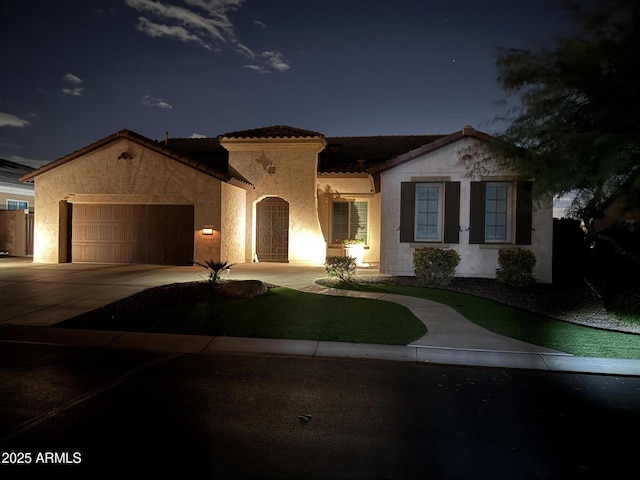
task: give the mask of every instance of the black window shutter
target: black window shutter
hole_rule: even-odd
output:
[[[444,224],[444,243],[459,243],[460,222],[459,218],[460,214],[460,182],[445,182],[445,201]]]
[[[401,201],[400,224],[400,242],[408,243],[414,241],[415,215],[415,183],[411,182],[401,182]]]
[[[470,201],[470,215],[469,238],[469,244],[480,244],[485,243],[485,209],[486,187],[486,182],[471,182]]]
[[[531,245],[532,239],[532,211],[533,207],[532,196],[532,181],[517,181],[516,204],[516,245]]]

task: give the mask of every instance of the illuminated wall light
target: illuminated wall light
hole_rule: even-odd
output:
[[[207,225],[203,227],[202,232],[203,235],[213,235],[214,230],[212,226],[208,225]]]

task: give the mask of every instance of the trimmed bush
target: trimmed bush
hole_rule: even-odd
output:
[[[351,282],[352,278],[356,272],[356,259],[348,256],[327,256],[325,262],[325,267],[328,275],[332,278],[337,278],[343,282]]]
[[[445,286],[451,283],[456,268],[460,261],[460,256],[455,250],[451,249],[429,248],[422,248],[414,250],[413,261],[415,274],[417,278],[423,286]]]
[[[496,271],[496,278],[499,282],[518,287],[529,286],[535,283],[535,279],[533,275],[533,269],[536,264],[536,259],[535,255],[531,250],[525,249],[500,249],[498,255],[498,267]]]

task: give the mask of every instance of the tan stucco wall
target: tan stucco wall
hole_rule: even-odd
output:
[[[255,240],[256,225],[255,220],[256,204],[266,197],[278,197],[289,203],[289,225],[288,252],[289,262],[298,263],[324,264],[326,252],[326,244],[320,226],[317,209],[317,155],[324,147],[324,140],[318,138],[300,139],[279,138],[275,139],[224,139],[220,142],[229,152],[229,164],[239,172],[257,188],[247,193],[245,227],[246,232],[245,253],[245,261],[251,261],[256,251]]]
[[[322,231],[327,243],[327,255],[334,255],[341,256],[346,254],[341,245],[332,245],[331,218],[331,205],[335,200],[348,201],[368,201],[368,241],[364,254],[363,263],[378,264],[380,256],[380,194],[374,195],[374,187],[371,177],[366,174],[325,174],[318,177],[318,210]]]
[[[34,262],[54,262],[62,261],[58,242],[59,234],[59,202],[65,200],[72,203],[178,204],[194,204],[194,259],[200,261],[220,256],[220,236],[202,236],[201,231],[204,225],[213,225],[219,232],[221,225],[221,182],[192,168],[164,156],[127,139],[119,139],[86,155],[75,159],[37,176],[35,180],[35,219]],[[125,151],[130,155],[130,159],[117,159]]]
[[[460,225],[461,229],[459,243],[447,245],[460,254],[461,260],[456,270],[456,276],[469,277],[494,278],[497,265],[498,250],[505,245],[483,245],[469,244],[470,200],[470,184],[473,179],[467,176],[468,170],[459,163],[459,152],[475,141],[468,139],[464,139],[382,173],[381,178],[382,209],[381,214],[381,272],[394,275],[413,275],[413,253],[416,247],[433,246],[433,244],[418,244],[400,243],[399,238],[401,183],[424,177],[445,177],[452,181],[461,181],[460,206]],[[534,273],[539,282],[550,283],[552,280],[552,250],[553,228],[552,201],[539,206],[534,205],[532,224],[532,245],[518,247],[531,249],[536,256],[537,262]]]
[[[246,191],[222,182],[221,223],[220,227],[221,237],[221,245],[220,260],[232,263],[240,263],[245,261],[246,209]]]

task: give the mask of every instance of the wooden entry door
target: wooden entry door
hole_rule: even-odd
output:
[[[287,202],[277,197],[270,197],[263,200],[257,204],[256,213],[257,218],[256,239],[256,252],[258,257],[258,261],[273,262],[288,262],[288,240],[289,218],[289,206]]]

